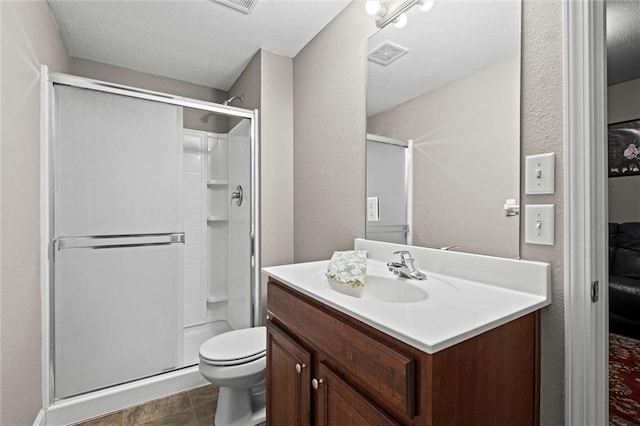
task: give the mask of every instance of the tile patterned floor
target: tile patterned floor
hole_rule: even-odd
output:
[[[216,387],[210,385],[176,394],[141,405],[129,408],[78,424],[76,426],[207,426],[212,426],[216,407],[218,392]]]

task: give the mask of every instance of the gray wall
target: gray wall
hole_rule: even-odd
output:
[[[563,60],[562,1],[523,1],[522,38],[521,166],[521,205],[555,203],[555,246],[532,245],[524,243],[524,227],[521,226],[521,237],[520,254],[523,259],[547,262],[552,265],[552,305],[542,310],[541,328],[542,346],[541,411],[541,425],[564,425],[564,226],[563,113]],[[524,189],[523,162],[525,156],[555,151],[556,157],[556,194],[527,196]],[[521,209],[521,225],[524,220],[524,209]]]
[[[42,1],[0,1],[1,61],[1,85],[0,94],[1,116],[0,174],[1,195],[0,248],[1,252],[0,291],[0,378],[0,425],[23,425],[32,424],[42,405],[41,375],[40,250],[40,210],[39,187],[40,163],[40,64],[48,65],[51,71],[68,72],[68,59],[66,50],[46,3]]]
[[[328,259],[334,250],[345,250],[353,247],[353,238],[365,236],[365,147],[366,39],[376,31],[374,20],[365,13],[363,2],[353,2],[348,6],[294,58],[294,231],[295,262]]]
[[[364,215],[365,87],[366,75],[365,48],[366,38],[374,32],[373,19],[365,14],[363,4],[358,2],[350,5],[294,58],[295,143],[294,148],[295,258],[296,262],[327,258],[333,251],[352,247],[352,237],[364,235]],[[557,1],[524,1],[522,22],[523,38],[522,53],[521,156],[549,152],[556,152],[556,194],[548,196],[522,196],[522,203],[556,203],[556,246],[547,247],[524,244],[521,230],[520,255],[525,259],[544,261],[552,263],[553,304],[542,312],[542,364],[541,425],[559,425],[564,423],[564,363],[563,190],[563,99],[562,2]]]
[[[221,103],[227,98],[227,93],[221,90],[160,76],[111,65],[74,57],[70,59],[70,73],[78,76],[141,88],[206,101]],[[185,128],[204,131],[224,133],[228,131],[229,122],[226,117],[212,114],[202,111],[185,108],[183,120]]]
[[[228,97],[244,95],[244,102],[240,104],[240,100],[236,100],[230,105],[247,109],[255,109],[260,108],[261,98],[261,80],[262,54],[260,49],[252,58],[241,74],[228,91]]]
[[[292,59],[261,49],[256,54],[228,92],[230,96],[246,95],[244,104],[234,103],[235,105],[250,109],[259,109],[260,126],[261,204],[261,267],[293,263],[293,64]],[[262,292],[263,317],[266,312],[266,276],[263,275]]]
[[[609,179],[609,221],[619,223],[640,221],[640,175],[634,176],[617,177]],[[640,78],[608,87],[608,123],[614,123],[633,120],[640,118]]]
[[[506,217],[503,208],[506,199],[517,198],[519,193],[519,138],[520,58],[515,58],[498,64],[400,105],[389,111],[370,117],[367,122],[367,132],[405,140],[414,139],[414,178],[413,241],[415,245],[435,248],[454,245],[459,246],[461,251],[496,256],[515,258],[519,257],[519,217]],[[476,177],[470,182],[469,176]]]
[[[270,266],[293,263],[294,233],[293,192],[293,65],[292,59],[262,49],[261,98],[260,114],[261,124],[261,188],[262,202],[261,209],[262,233],[262,266]]]

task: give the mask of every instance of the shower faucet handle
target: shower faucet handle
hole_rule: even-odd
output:
[[[237,206],[241,206],[243,199],[243,190],[241,186],[242,185],[237,185],[236,189],[237,190],[232,193],[230,203],[231,206],[233,204],[233,200],[236,200],[236,204]]]

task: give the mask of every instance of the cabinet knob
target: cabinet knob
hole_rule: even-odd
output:
[[[312,386],[314,390],[318,390],[318,389],[323,383],[323,379],[318,380],[314,378],[312,381]]]
[[[295,367],[297,373],[299,374],[303,371],[302,370],[306,368],[306,365],[304,363],[302,364],[297,363]]]

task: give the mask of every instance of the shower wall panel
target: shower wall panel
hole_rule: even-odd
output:
[[[239,184],[242,188],[243,194],[243,201],[239,207],[234,199],[229,209],[229,230],[228,249],[229,253],[228,288],[229,297],[228,306],[228,321],[233,329],[247,328],[251,326],[251,240],[250,236],[251,228],[251,147],[250,139],[251,131],[251,124],[249,120],[244,119],[229,132],[229,200]]]
[[[206,279],[207,257],[206,206],[207,200],[206,145],[207,141],[204,133],[185,130],[183,142],[184,152],[183,156],[184,184],[184,219],[185,241],[184,270],[184,327],[203,324],[206,320]]]
[[[207,141],[209,150],[207,159],[208,167],[209,184],[207,189],[208,201],[207,209],[209,218],[207,222],[208,234],[208,245],[209,251],[208,260],[209,276],[207,314],[207,322],[227,321],[227,307],[228,293],[227,289],[228,271],[228,225],[229,211],[228,186],[228,136],[224,134],[208,134]]]

